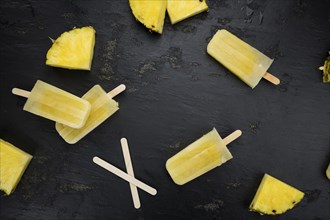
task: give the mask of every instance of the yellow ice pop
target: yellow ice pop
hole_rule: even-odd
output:
[[[226,146],[228,144],[240,136],[242,132],[239,130],[237,130],[228,136],[223,140],[222,139],[215,128],[214,129],[191,144],[166,161],[166,168],[171,177],[176,184],[182,185],[196,178],[218,166],[233,158],[232,154],[230,152]]]
[[[87,120],[84,126],[78,129],[77,129],[58,123],[55,124],[56,129],[60,135],[67,143],[72,144],[77,142],[89,133],[103,122],[118,110],[119,110],[119,106],[117,102],[111,99],[126,89],[125,85],[122,84],[117,87],[111,91],[107,94],[99,85],[96,85],[85,94],[81,99],[87,100],[91,105],[91,111]]]
[[[12,90],[13,94],[21,96],[28,98],[23,108],[23,110],[27,111],[40,116],[57,122],[62,123],[71,127],[78,128],[82,127],[85,123],[90,112],[90,106],[89,102],[74,95],[42,81],[38,80],[34,86],[31,92],[15,88]]]
[[[32,156],[11,144],[1,139],[0,140],[0,190],[3,190],[8,196],[12,193],[19,182],[24,172],[31,160]]]
[[[223,29],[218,31],[213,37],[209,43],[207,47],[207,52],[214,58],[222,64],[234,74],[247,84],[252,88],[256,86],[263,77],[277,86],[280,82],[279,79],[267,72],[273,61],[273,60],[226,30]]]

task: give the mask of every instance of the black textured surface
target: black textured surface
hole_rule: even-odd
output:
[[[209,12],[198,15],[172,26],[166,16],[163,35],[152,34],[133,18],[127,0],[89,1],[85,0],[31,1],[1,0],[0,5],[1,118],[0,137],[31,153],[34,157],[14,193],[10,196],[0,196],[0,219],[149,219],[293,219],[330,219],[329,181],[325,178],[325,170],[330,160],[329,126],[330,102],[329,84],[321,83],[321,72],[316,69],[322,65],[330,46],[330,1],[285,0],[209,0]],[[121,110],[75,145],[66,144],[57,133],[52,122],[36,116],[22,110],[25,100],[10,94],[13,86],[31,90],[37,78],[80,96],[95,84],[99,84],[107,91],[122,83],[127,84],[127,91],[116,98],[120,105]],[[206,53],[207,44],[216,29],[226,28],[275,60],[269,71],[283,80],[280,86],[274,86],[264,80],[253,90],[226,70]],[[222,166],[183,186],[174,185],[164,167],[167,159],[214,127],[224,137],[236,129],[243,130],[243,136],[229,146],[234,158]],[[95,51],[91,72],[52,68],[45,65],[45,55],[51,44],[47,36],[54,38],[75,26],[79,27],[92,25],[97,31]],[[297,207],[278,217],[261,216],[247,210],[265,171],[305,192],[306,196]],[[155,197],[139,190],[142,207],[138,210],[134,209],[128,184],[92,163],[92,156],[97,155],[125,170],[119,139],[124,136],[128,138],[135,176],[159,190]]]

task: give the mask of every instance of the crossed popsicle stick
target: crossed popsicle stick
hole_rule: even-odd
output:
[[[134,206],[137,210],[141,206],[137,189],[137,187],[152,195],[156,195],[157,191],[157,190],[141,181],[135,178],[131,160],[128,145],[126,137],[121,139],[121,144],[123,152],[127,173],[126,173],[113,165],[100,158],[96,156],[93,158],[93,162],[98,165],[112,173],[125,180],[130,183],[130,187]]]

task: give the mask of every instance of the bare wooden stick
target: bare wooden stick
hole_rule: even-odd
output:
[[[224,144],[227,145],[229,144],[236,139],[241,136],[242,132],[241,130],[237,130],[235,131],[229,135],[225,138],[223,140]]]
[[[127,139],[126,138],[122,138],[121,140],[121,144],[125,162],[125,165],[127,170],[127,174],[133,177],[134,177],[134,173],[130,155]],[[133,201],[134,206],[137,210],[141,206],[137,188],[134,184],[130,183],[129,183]]]
[[[19,96],[23,97],[28,98],[30,94],[30,92],[22,89],[17,88],[13,88],[12,91],[12,93],[18,96]]]
[[[129,175],[111,164],[105,161],[98,157],[94,157],[93,160],[93,162],[105,169],[116,175],[121,178],[133,184],[143,190],[152,195],[156,195],[157,194],[157,190],[139,180]]]
[[[122,92],[126,89],[126,86],[123,84],[122,84],[118,86],[106,94],[112,99],[113,98]]]
[[[280,79],[279,79],[273,75],[267,72],[266,72],[263,77],[263,78],[272,83],[275,85],[279,85],[280,83]]]

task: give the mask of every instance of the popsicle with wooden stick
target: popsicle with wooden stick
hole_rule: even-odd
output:
[[[156,195],[157,194],[157,190],[150,186],[135,178],[119,169],[113,165],[109,163],[98,157],[94,157],[93,160],[94,163],[109,171],[110,172],[123,179],[130,183],[131,183],[148,193],[152,195]]]
[[[27,98],[27,100],[23,108],[23,110],[27,111],[40,116],[66,125],[75,128],[81,128],[85,123],[90,112],[91,106],[89,102],[85,100],[40,80],[38,80],[31,91],[31,92],[22,89],[14,88],[12,91],[13,94]]]
[[[280,83],[279,79],[273,75],[267,72],[273,61],[273,60],[268,57],[259,51],[226,30],[223,29],[218,31],[213,37],[207,46],[207,50],[208,54],[214,58],[252,88],[256,86],[262,78],[263,78],[276,85]]]
[[[232,154],[231,154],[226,145],[227,145],[239,137],[243,133],[239,130],[237,130],[225,138],[223,140],[218,133],[214,127],[214,129],[185,148],[166,161],[166,168],[171,177],[176,184],[182,185],[188,182],[221,165],[227,161],[233,158]]]
[[[134,173],[130,155],[127,139],[126,138],[122,138],[121,140],[121,144],[124,157],[127,174],[132,176],[133,177],[134,177]],[[134,205],[134,206],[137,210],[141,206],[139,197],[138,193],[137,188],[134,184],[130,183],[129,183],[133,201]]]
[[[119,110],[119,105],[113,98],[125,90],[127,88],[123,83],[114,89],[107,93],[98,85],[96,85],[87,92],[82,98],[87,101],[91,104],[91,110],[89,115],[86,121],[85,125],[78,129],[70,127],[60,123],[56,123],[55,127],[58,132],[63,139],[69,144],[73,144],[77,142],[84,137],[107,119],[114,113]]]

